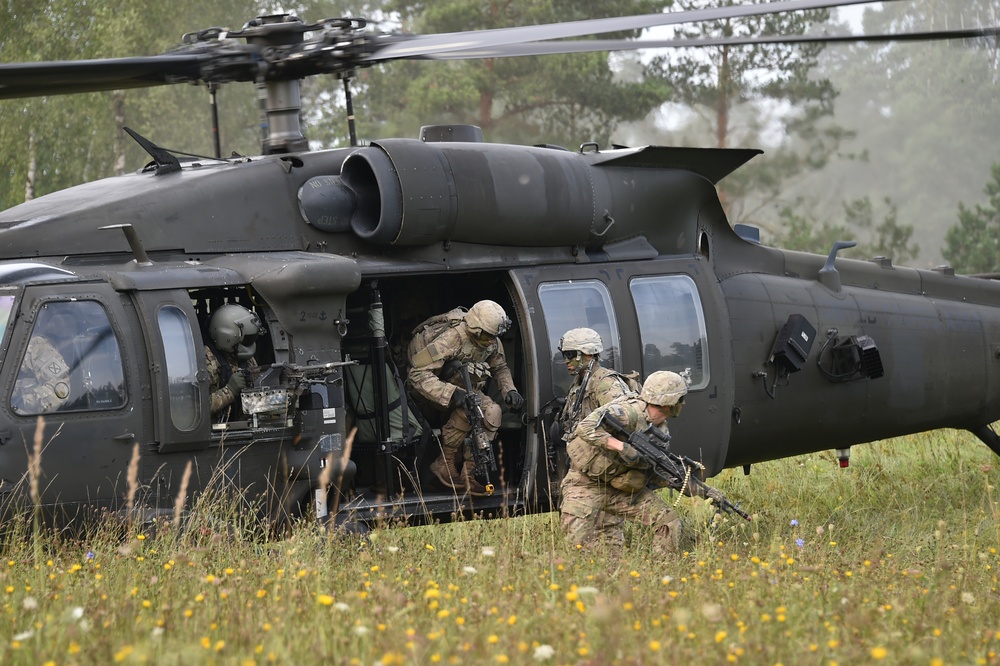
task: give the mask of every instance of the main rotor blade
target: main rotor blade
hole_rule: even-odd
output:
[[[360,61],[369,63],[400,58],[422,58],[430,55],[455,51],[469,52],[509,45],[640,29],[657,26],[726,19],[786,12],[812,10],[871,3],[879,0],[783,0],[785,1],[707,9],[623,17],[585,20],[563,23],[407,37],[393,41],[369,54],[361,56]],[[888,3],[898,0],[881,0]]]
[[[200,67],[207,59],[206,54],[181,54],[113,59],[27,63],[0,65],[0,99],[46,95],[55,95],[154,86],[198,79]]]
[[[677,39],[659,40],[601,40],[542,42],[510,45],[493,49],[482,49],[452,52],[422,56],[425,60],[448,60],[492,58],[592,52],[619,51],[670,48],[755,45],[760,44],[890,42],[930,41],[981,38],[1000,35],[1000,26],[993,27],[891,34],[847,35],[807,35]]]

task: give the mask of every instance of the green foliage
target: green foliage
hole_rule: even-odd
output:
[[[822,44],[803,45],[769,45],[683,49],[653,59],[648,69],[649,76],[669,83],[672,88],[671,101],[689,106],[694,120],[681,130],[684,142],[720,147],[741,146],[767,146],[766,155],[754,161],[752,168],[739,170],[720,183],[721,195],[731,222],[752,221],[761,207],[780,200],[790,181],[807,171],[823,168],[847,133],[831,121],[836,93],[829,79],[814,76]],[[829,10],[811,11],[704,22],[677,29],[678,38],[707,38],[802,34],[829,19]],[[678,0],[676,8],[686,10],[733,5],[730,0]],[[755,5],[766,0],[754,0]]]
[[[629,525],[626,549],[578,548],[562,539],[557,514],[398,529],[386,524],[367,539],[325,533],[303,522],[282,542],[266,542],[232,520],[233,504],[199,505],[186,530],[163,524],[155,535],[123,531],[121,524],[109,522],[83,540],[20,528],[5,535],[0,581],[7,630],[0,651],[3,664],[78,663],[237,664],[329,662],[343,664],[625,663],[776,664],[960,663],[987,662],[1000,650],[1000,469],[995,455],[967,432],[939,431],[854,448],[850,468],[839,469],[830,451],[757,465],[750,476],[728,469],[711,482],[754,514],[753,522],[716,516],[708,504],[684,497],[678,505],[688,536],[686,552],[664,559],[655,556],[645,530]]]
[[[947,230],[945,238],[946,245],[942,252],[944,256],[959,273],[1000,273],[1000,163],[995,163],[992,167],[992,182],[988,182],[984,190],[988,198],[988,206],[977,205],[971,209],[960,203],[958,223]]]
[[[940,263],[946,230],[956,222],[955,212],[960,201],[972,202],[979,193],[983,174],[998,157],[992,142],[1000,115],[999,52],[993,39],[921,43],[873,43],[826,49],[822,74],[838,83],[837,117],[840,124],[857,132],[857,140],[846,140],[841,147],[852,153],[867,153],[867,161],[844,160],[825,169],[821,177],[812,179],[811,188],[818,197],[834,194],[845,199],[891,197],[898,204],[900,219],[914,225],[914,238],[919,239],[924,264]],[[937,0],[907,0],[864,10],[864,31],[870,33],[937,29],[996,24],[996,0],[965,0],[956,3]]]
[[[844,204],[844,224],[833,224],[828,221],[816,222],[797,213],[790,207],[785,207],[780,213],[781,226],[784,231],[776,243],[787,249],[826,254],[836,240],[856,240],[859,245],[843,252],[844,256],[866,259],[878,256],[890,257],[896,264],[904,264],[916,257],[920,246],[910,243],[913,233],[913,226],[899,224],[896,205],[886,197],[884,203],[887,209],[883,220],[876,225],[874,207],[868,196]]]
[[[206,90],[191,86],[169,87],[0,101],[0,170],[6,177],[0,180],[0,210],[24,201],[29,167],[35,163],[34,196],[38,196],[82,182],[140,168],[150,157],[121,132],[120,123],[129,126],[161,146],[206,155],[213,154],[210,112]],[[71,0],[9,4],[0,10],[0,25],[16,25],[17,29],[0,32],[0,57],[4,62],[87,59],[161,54],[180,43],[183,33],[213,25],[239,26],[258,12],[257,3],[246,0],[230,0],[207,4],[186,0],[170,3],[134,2],[130,0],[102,0],[90,4]],[[260,142],[254,131],[257,115],[253,86],[226,86],[220,94],[223,149],[257,154]]]
[[[667,88],[660,80],[626,81],[617,76],[608,53],[437,62],[403,61],[388,63],[358,72],[354,100],[360,135],[367,139],[389,136],[417,136],[421,125],[461,123],[479,125],[488,140],[521,143],[552,143],[575,147],[586,140],[607,144],[618,122],[641,118],[667,98]],[[388,0],[366,10],[395,15],[407,31],[423,34],[499,28],[659,11],[667,2],[660,0],[619,0],[596,2],[557,0],[518,4],[464,0],[429,3],[417,3]],[[310,137],[328,146],[345,145],[343,113],[339,110],[341,95],[337,82],[311,81],[308,85],[311,97],[320,97],[324,91],[333,102],[310,113]]]

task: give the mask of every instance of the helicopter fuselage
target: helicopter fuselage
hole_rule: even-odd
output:
[[[84,507],[121,508],[130,486],[137,483],[151,512],[172,512],[184,468],[192,462],[197,493],[224,481],[255,495],[272,518],[298,515],[331,485],[331,509],[366,521],[391,509],[408,519],[441,518],[459,511],[543,510],[553,506],[565,461],[546,435],[552,404],[570,382],[555,345],[568,328],[594,327],[605,341],[604,363],[622,371],[679,371],[692,381],[682,416],[672,423],[673,449],[703,462],[708,472],[942,427],[970,429],[1000,453],[989,424],[1000,417],[1000,287],[986,280],[893,266],[885,257],[867,262],[778,250],[738,237],[726,219],[714,184],[760,151],[651,148],[602,151],[392,139],[365,147],[222,161],[186,162],[181,170],[157,174],[154,169],[79,186],[0,212],[0,305],[8,307],[0,379],[0,478],[5,495],[23,494],[29,468],[41,470],[41,504],[71,514]],[[498,495],[473,500],[431,487],[426,472],[442,414],[406,396],[404,353],[412,328],[432,315],[485,298],[500,302],[516,323],[502,340],[517,384],[528,399],[524,413],[505,413],[498,444],[504,480]],[[284,410],[219,424],[208,411],[204,349],[207,316],[225,301],[256,309],[269,328],[260,389],[289,396]],[[61,345],[69,368],[68,395],[55,409],[18,404],[31,339],[56,315],[65,315]],[[368,318],[376,301],[385,313],[385,340],[375,341]],[[330,372],[308,381],[280,369],[330,364]],[[384,395],[370,386],[373,373],[385,373],[396,393]],[[44,419],[42,448],[33,447],[40,416]],[[138,475],[128,469],[136,446],[141,460]],[[28,464],[40,449],[40,467]],[[368,432],[371,418],[385,424]]]

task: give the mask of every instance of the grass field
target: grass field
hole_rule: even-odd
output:
[[[1000,459],[968,433],[941,431],[853,448],[851,468],[840,470],[830,452],[757,465],[749,477],[731,469],[710,481],[755,515],[752,522],[716,516],[703,501],[683,498],[678,505],[687,533],[688,551],[666,560],[652,556],[648,534],[629,528],[627,549],[577,548],[561,539],[557,514],[374,531],[369,539],[323,534],[311,524],[302,524],[283,542],[268,542],[247,531],[213,531],[206,516],[225,507],[202,507],[188,530],[161,529],[155,537],[108,526],[81,543],[24,527],[7,535],[0,564],[0,664],[265,664],[269,663],[392,664],[850,664],[1000,664]]]

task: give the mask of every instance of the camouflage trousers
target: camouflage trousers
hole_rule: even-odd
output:
[[[461,406],[452,411],[447,421],[441,428],[441,435],[444,454],[454,460],[456,455],[472,428],[469,422],[466,410]],[[491,442],[495,439],[501,423],[502,409],[489,397],[480,392],[478,393],[482,401],[483,419],[483,427],[487,437]],[[466,446],[461,456],[466,460],[473,460],[472,451]],[[462,460],[458,460],[459,466]]]
[[[614,522],[615,517],[638,523],[652,528],[655,548],[663,552],[675,552],[680,548],[681,522],[677,514],[665,500],[647,487],[637,492],[620,491],[603,482],[597,481],[571,469],[562,482],[561,521],[565,533],[573,544],[586,544],[601,540],[623,543],[623,537],[617,537],[616,530],[621,533],[621,522]]]

